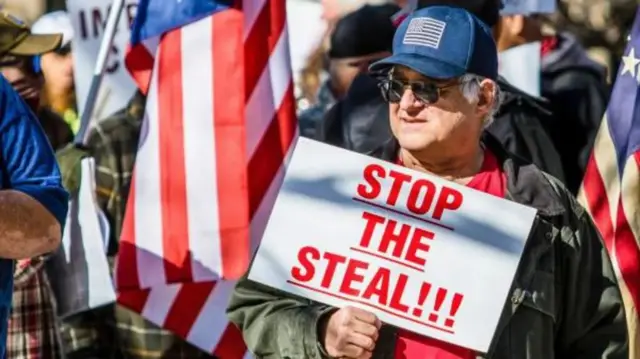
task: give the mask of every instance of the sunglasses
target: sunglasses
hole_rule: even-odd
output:
[[[53,51],[58,55],[65,56],[71,53],[72,47],[71,49],[71,44],[68,44],[55,50]]]
[[[34,61],[36,57],[32,56],[6,56],[0,60],[0,69],[10,67],[20,68],[27,75],[35,76],[39,74],[39,72],[36,66]]]
[[[443,90],[459,85],[459,81],[445,85],[439,86],[432,82],[412,81],[403,81],[391,78],[381,79],[378,85],[385,101],[391,103],[399,103],[404,93],[407,89],[411,89],[414,96],[424,104],[433,104],[437,102],[441,96],[442,89]]]

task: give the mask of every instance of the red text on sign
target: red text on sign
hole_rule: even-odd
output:
[[[463,302],[464,295],[449,290],[445,288],[438,288],[427,282],[420,282],[420,289],[418,298],[406,298],[407,289],[411,282],[411,278],[403,273],[395,273],[387,268],[361,260],[329,252],[323,252],[313,246],[307,246],[300,249],[298,253],[298,264],[291,269],[291,284],[317,292],[351,301],[356,301],[386,312],[398,317],[447,332],[452,333],[457,313]],[[435,292],[433,300],[428,300]],[[391,308],[393,312],[386,310]]]
[[[394,207],[398,205],[398,198],[403,190],[409,191],[405,207],[414,214],[421,216],[431,212],[430,216],[436,220],[440,220],[446,210],[453,211],[457,210],[462,205],[463,199],[462,193],[452,188],[443,186],[439,189],[432,181],[422,178],[416,180],[410,175],[394,170],[387,170],[383,166],[376,164],[371,164],[366,166],[363,172],[364,183],[359,184],[357,188],[357,192],[360,197],[369,200],[373,200],[381,196],[386,196],[385,203],[390,206]],[[391,184],[387,193],[383,193],[383,189],[385,182]]]
[[[408,276],[402,273],[393,277],[389,269],[381,267],[369,278],[365,278],[364,273],[369,269],[370,263],[329,252],[321,253],[319,249],[309,246],[301,248],[298,254],[299,267],[293,267],[291,272],[292,278],[299,282],[304,283],[311,281],[317,274],[322,278],[320,284],[321,288],[330,289],[334,283],[339,283],[338,292],[349,296],[372,300],[383,306],[388,306],[394,309],[405,313],[409,312],[409,307],[400,301],[407,284]],[[339,267],[344,268],[344,274],[340,277],[336,276],[336,271]],[[316,273],[316,268],[324,263],[324,273]]]
[[[434,239],[434,233],[423,229],[419,227],[406,224],[372,213],[366,211],[362,213],[362,217],[366,222],[364,231],[359,244],[361,248],[370,248],[374,246],[375,250],[383,254],[389,255],[416,265],[421,267],[425,265],[426,261],[425,255],[429,251],[430,246],[427,242]],[[384,228],[381,236],[374,245],[372,242],[377,228]]]

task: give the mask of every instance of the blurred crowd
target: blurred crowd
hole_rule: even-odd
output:
[[[328,0],[320,2],[290,1],[289,23],[300,131],[301,135],[354,151],[369,154],[391,139],[388,116],[388,104],[381,95],[378,83],[368,70],[371,63],[389,55],[396,27],[392,17],[406,5],[403,1],[381,0]],[[37,115],[58,158],[65,186],[72,193],[79,188],[78,162],[83,158],[93,156],[96,164],[96,195],[100,206],[107,215],[112,228],[108,255],[112,260],[118,251],[118,243],[144,110],[144,96],[137,92],[126,107],[97,123],[91,132],[85,148],[70,145],[80,126],[74,87],[73,45],[74,33],[69,15],[64,11],[48,12],[30,22],[23,21],[24,13],[7,6],[0,18],[0,71]],[[535,41],[541,43],[541,97],[531,96],[502,78],[497,81],[502,94],[501,106],[487,130],[512,152],[531,161],[563,182],[573,194],[577,194],[609,96],[611,86],[607,68],[592,59],[574,34],[550,27],[547,17],[534,14],[488,18],[499,52]],[[18,262],[14,276],[15,286],[7,347],[9,358],[42,359],[70,358],[206,358],[210,356],[128,310],[115,305],[60,321],[55,315],[55,304],[43,266],[46,256]],[[473,3],[478,13],[493,14],[500,0],[464,0]],[[455,4],[463,0],[420,0],[421,5]],[[27,44],[19,45],[26,39],[34,39]]]

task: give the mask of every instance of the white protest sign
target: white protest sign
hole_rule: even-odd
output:
[[[112,0],[67,0],[67,7],[74,30],[73,51],[75,84],[77,101],[79,113],[83,111],[95,68],[98,54]],[[130,32],[130,26],[135,16],[138,0],[126,0],[118,25],[100,89],[96,101],[93,118],[100,120],[125,107],[137,89],[135,84],[124,66],[124,57],[126,48],[129,42]]]
[[[544,14],[550,14],[555,12],[557,7],[556,0],[503,0],[504,7],[500,12],[501,15],[521,15]]]
[[[499,73],[511,84],[521,90],[533,96],[539,97],[541,90],[541,42],[534,42],[514,47],[499,53]]]
[[[286,2],[287,24],[289,31],[289,44],[291,64],[292,71],[295,85],[300,83],[303,69],[307,64],[308,58],[314,50],[321,42],[327,26],[325,21],[321,18],[322,12],[322,5],[318,2],[313,2],[306,0],[289,0]]]
[[[382,161],[300,137],[259,248],[249,273],[249,279],[304,297],[338,307],[353,305],[371,310],[384,322],[427,336],[482,352],[488,350],[536,213],[534,209]]]
[[[61,247],[48,261],[47,270],[50,275],[50,282],[57,304],[57,314],[62,318],[112,303],[116,300],[116,295],[107,258],[105,254],[110,230],[108,222],[96,202],[95,179],[95,164],[93,158],[86,158],[81,161],[82,179],[77,197],[71,199]]]

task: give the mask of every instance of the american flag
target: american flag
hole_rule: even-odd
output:
[[[119,302],[159,325],[178,334],[194,345],[223,359],[244,357],[246,351],[239,332],[225,317],[226,305],[235,280],[246,271],[252,254],[261,237],[284,174],[284,170],[297,135],[284,0],[203,1],[199,0],[141,0],[133,27],[131,46],[125,62],[141,90],[147,94],[146,111],[120,244],[116,275]]]
[[[640,19],[640,9],[636,17],[622,63],[612,93],[610,101],[594,145],[594,150],[589,162],[578,198],[587,209],[594,220],[604,240],[614,265],[624,300],[630,337],[630,358],[640,358],[640,334],[638,330],[638,309],[640,307],[640,112]]]

